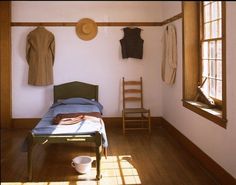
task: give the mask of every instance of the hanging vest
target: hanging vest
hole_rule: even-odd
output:
[[[143,55],[143,40],[140,36],[141,29],[139,28],[129,28],[127,27],[123,29],[124,33],[124,37],[120,40],[122,52],[122,58],[133,58],[142,59]]]

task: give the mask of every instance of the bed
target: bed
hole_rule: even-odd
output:
[[[101,117],[92,115],[92,113],[96,113],[96,115],[102,115],[102,105],[98,101],[98,86],[81,82],[73,81],[75,82],[71,82],[54,86],[54,102],[47,112],[35,127],[30,132],[27,139],[28,145],[28,177],[31,182],[33,175],[33,165],[32,161],[33,149],[36,144],[57,143],[89,142],[93,142],[95,147],[96,155],[96,171],[97,169],[96,179],[100,181],[101,175],[100,167],[102,152],[103,150],[106,157],[107,151],[108,143],[106,135],[105,126],[103,121]],[[73,122],[68,122],[68,119],[64,117],[58,122],[58,116],[64,115],[68,115],[70,114],[79,114],[82,119],[77,120]]]

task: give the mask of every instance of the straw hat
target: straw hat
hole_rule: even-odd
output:
[[[97,34],[98,29],[97,28],[97,24],[91,19],[88,18],[84,18],[80,20],[79,21],[76,26],[76,32],[79,38],[86,41],[93,39]]]

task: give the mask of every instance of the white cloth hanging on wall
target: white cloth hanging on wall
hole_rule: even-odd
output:
[[[161,73],[162,77],[162,79],[166,84],[170,85],[174,84],[175,80],[177,64],[177,49],[176,30],[174,26],[175,25],[168,25],[164,31],[163,44],[163,52],[162,69]]]

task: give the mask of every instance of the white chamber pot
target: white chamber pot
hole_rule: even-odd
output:
[[[78,156],[74,158],[73,157],[71,164],[71,166],[75,168],[77,172],[82,173],[80,174],[88,173],[91,169],[92,158],[89,156]]]

